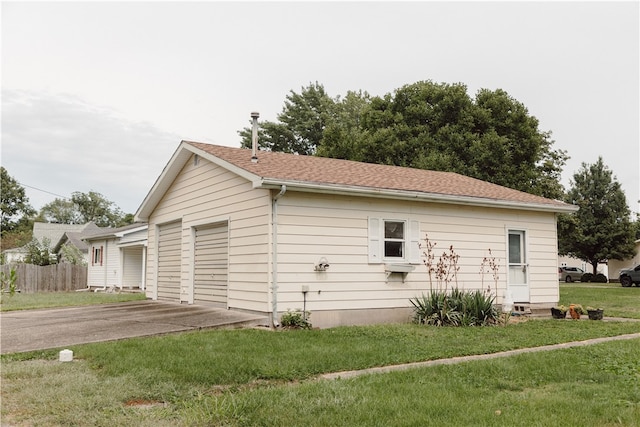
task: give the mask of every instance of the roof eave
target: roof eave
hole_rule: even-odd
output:
[[[381,198],[413,201],[418,200],[423,201],[480,207],[486,207],[560,213],[570,213],[575,212],[580,208],[568,204],[556,205],[537,203],[530,203],[487,198],[409,191],[338,185],[311,183],[307,182],[269,179],[264,178],[260,180],[254,180],[253,184],[254,188],[278,189],[285,184],[288,190],[343,195],[357,195]]]

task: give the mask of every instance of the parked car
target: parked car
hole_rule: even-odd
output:
[[[629,287],[634,284],[640,288],[640,264],[634,268],[630,268],[621,270],[619,277],[620,282],[623,287]]]
[[[580,268],[563,266],[565,267],[559,267],[559,281],[565,281],[566,283],[570,283],[576,281],[580,281],[582,275],[586,272]]]

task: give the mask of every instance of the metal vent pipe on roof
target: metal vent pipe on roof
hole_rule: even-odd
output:
[[[257,153],[258,130],[258,125],[257,120],[259,117],[259,112],[251,112],[252,124],[252,155],[251,162],[258,162]]]

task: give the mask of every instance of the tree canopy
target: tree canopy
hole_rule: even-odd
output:
[[[450,84],[421,81],[400,88],[382,97],[372,97],[361,91],[349,91],[345,97],[330,97],[319,82],[302,88],[300,94],[290,90],[277,122],[260,122],[259,145],[262,149],[302,154],[309,154],[367,162],[455,172],[534,194],[557,199],[562,198],[563,188],[559,181],[562,169],[568,157],[563,150],[554,150],[550,132],[540,131],[538,120],[528,112],[525,106],[500,89],[494,90],[480,89],[474,98],[469,97],[465,84]],[[251,128],[239,131],[244,147],[251,147]]]
[[[2,241],[2,249],[5,249],[21,245],[29,241],[33,222],[32,217],[37,213],[30,204],[24,188],[12,177],[4,167],[0,167],[0,174],[1,178],[0,187],[0,238]]]
[[[601,156],[595,164],[583,164],[580,170],[574,174],[571,187],[566,196],[566,202],[579,206],[579,211],[572,215],[560,215],[558,222],[559,250],[560,255],[568,255],[588,262],[593,267],[593,274],[597,273],[597,265],[610,259],[623,260],[631,258],[635,255],[635,229],[630,218],[630,210],[626,202],[625,194],[620,185],[613,176],[611,171],[604,164]]]
[[[40,218],[48,222],[54,222],[66,224],[84,224],[89,222],[93,222],[100,227],[118,227],[132,223],[134,217],[130,214],[125,214],[112,202],[108,200],[101,194],[90,190],[88,193],[74,192],[70,200],[58,198],[43,207],[40,212]]]

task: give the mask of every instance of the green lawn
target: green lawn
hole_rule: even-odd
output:
[[[83,291],[79,292],[73,292],[52,292],[30,293],[17,293],[12,296],[4,293],[0,307],[1,311],[23,310],[32,309],[62,307],[100,304],[142,300],[147,299],[143,293],[116,293],[94,292]]]
[[[575,424],[640,426],[640,365],[638,361],[639,339],[497,359],[331,381],[314,379],[321,373],[492,352],[630,333],[640,333],[640,322],[616,322],[557,320],[531,320],[502,327],[468,328],[437,328],[409,324],[276,332],[256,329],[203,331],[73,347],[75,362],[58,363],[57,350],[2,356],[2,425],[145,426],[228,426],[425,425],[538,425]],[[593,289],[574,285],[561,286],[561,298],[587,306],[591,298],[602,301],[607,315],[615,289]],[[640,302],[640,291],[626,295],[617,311],[634,314]]]
[[[560,283],[560,303],[567,306],[571,303],[579,303],[584,307],[591,306],[604,308],[604,315],[607,316],[640,319],[640,287],[635,287],[624,288],[618,283],[572,283],[570,284]]]

